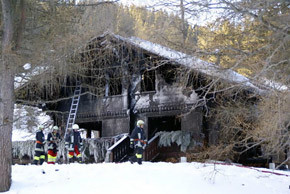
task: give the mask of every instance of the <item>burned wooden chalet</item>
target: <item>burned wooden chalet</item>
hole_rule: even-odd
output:
[[[87,137],[108,137],[130,132],[134,127],[137,120],[141,119],[145,121],[145,130],[149,140],[159,131],[183,131],[190,132],[194,140],[201,146],[206,140],[210,144],[215,142],[215,129],[205,117],[206,112],[205,105],[210,102],[215,92],[208,92],[213,80],[234,85],[242,85],[244,90],[259,90],[246,78],[231,70],[221,70],[216,66],[202,60],[138,38],[126,38],[108,33],[94,38],[69,57],[66,64],[56,67],[49,68],[42,73],[30,79],[30,81],[18,89],[17,100],[23,102],[30,101],[38,104],[52,115],[55,122],[65,130],[69,113],[75,96],[75,91],[79,86],[80,92],[76,117],[74,122],[87,130]]]

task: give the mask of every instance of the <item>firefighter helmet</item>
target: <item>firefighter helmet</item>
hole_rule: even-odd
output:
[[[57,131],[59,129],[58,126],[54,126],[52,129],[54,130],[52,131]]]
[[[144,121],[142,120],[138,120],[137,122],[137,126],[140,127],[142,125],[144,125]]]
[[[78,124],[74,124],[72,127],[72,129],[78,130],[79,129],[79,125]]]
[[[44,128],[44,126],[43,125],[39,125],[38,128],[38,129],[43,130]]]

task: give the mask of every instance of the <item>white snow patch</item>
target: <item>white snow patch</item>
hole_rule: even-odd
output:
[[[118,194],[164,194],[190,194],[194,193],[201,194],[255,194],[259,193],[268,194],[289,194],[290,172],[274,171],[286,175],[278,175],[260,172],[254,169],[215,164],[189,163],[157,163],[143,162],[142,165],[126,163],[117,164],[113,163],[89,164],[49,165],[45,163],[43,166],[25,165],[12,165],[12,185],[10,191],[6,192],[8,194],[29,194],[33,193],[52,194],[61,194],[65,193],[76,194],[82,193],[91,194],[99,193]],[[45,174],[41,173],[44,169]]]
[[[145,94],[147,95],[139,95],[135,97],[137,101],[135,107],[135,109],[144,108],[145,108],[149,107],[150,103],[150,94]]]
[[[38,129],[38,126],[41,124],[48,123],[53,124],[53,120],[40,109],[35,107],[20,105],[15,105],[14,108],[14,118],[12,136],[12,141],[19,141],[34,140],[35,138],[35,134]],[[50,129],[47,128],[44,131],[46,135]]]
[[[161,89],[156,92],[156,93],[153,97],[153,101],[154,101],[161,104],[182,102],[191,103],[195,103],[198,98],[197,94],[193,91],[189,97],[183,94],[182,90],[184,89],[181,87],[176,86],[172,85],[164,85]]]
[[[194,103],[199,99],[198,95],[194,90],[189,97],[189,98],[186,99],[186,102],[189,103]]]
[[[290,89],[287,87],[287,86],[277,82],[263,78],[262,80],[261,78],[261,82],[265,85],[269,86],[271,88],[281,91],[286,91]]]
[[[31,70],[31,64],[27,63],[22,67],[26,70],[30,70],[29,72],[23,73],[18,74],[20,75],[15,76],[14,80],[14,84],[15,88],[17,88],[21,86],[30,80],[32,77],[40,74],[47,70],[49,67],[40,66],[35,68]]]
[[[31,64],[30,63],[26,63],[23,67],[25,70],[29,70],[31,68]]]

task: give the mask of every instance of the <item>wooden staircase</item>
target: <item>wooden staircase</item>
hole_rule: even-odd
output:
[[[122,138],[109,148],[107,151],[105,162],[117,162],[115,163],[123,162],[127,161],[131,150],[130,145],[130,139],[128,134],[125,134]],[[153,161],[159,154],[159,149],[158,144],[159,140],[159,136],[156,136],[154,137],[148,141],[148,144],[144,151],[143,158],[144,161]]]
[[[160,152],[158,144],[159,142],[159,138],[160,140],[159,136],[155,136],[148,141],[148,145],[145,149],[144,156],[144,161],[154,161],[159,154]]]

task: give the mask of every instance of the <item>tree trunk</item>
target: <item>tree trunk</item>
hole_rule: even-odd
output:
[[[1,100],[0,105],[0,192],[8,191],[11,185],[11,176],[12,154],[12,126],[13,122],[14,96],[14,69],[9,67],[9,62],[4,59],[1,63],[2,68],[0,68],[1,72],[0,99]]]
[[[180,9],[181,13],[182,27],[181,25],[182,29],[181,28],[182,32],[182,49],[184,49],[186,40],[186,30],[185,21],[186,23],[185,18],[185,10],[183,2],[183,0],[180,0]]]
[[[2,44],[2,54],[0,64],[0,192],[9,191],[11,184],[11,176],[12,154],[12,135],[14,100],[14,84],[15,66],[13,63],[12,51],[13,43],[13,35],[14,31],[13,26],[13,19],[11,5],[11,0],[1,0],[2,10],[3,35]]]

